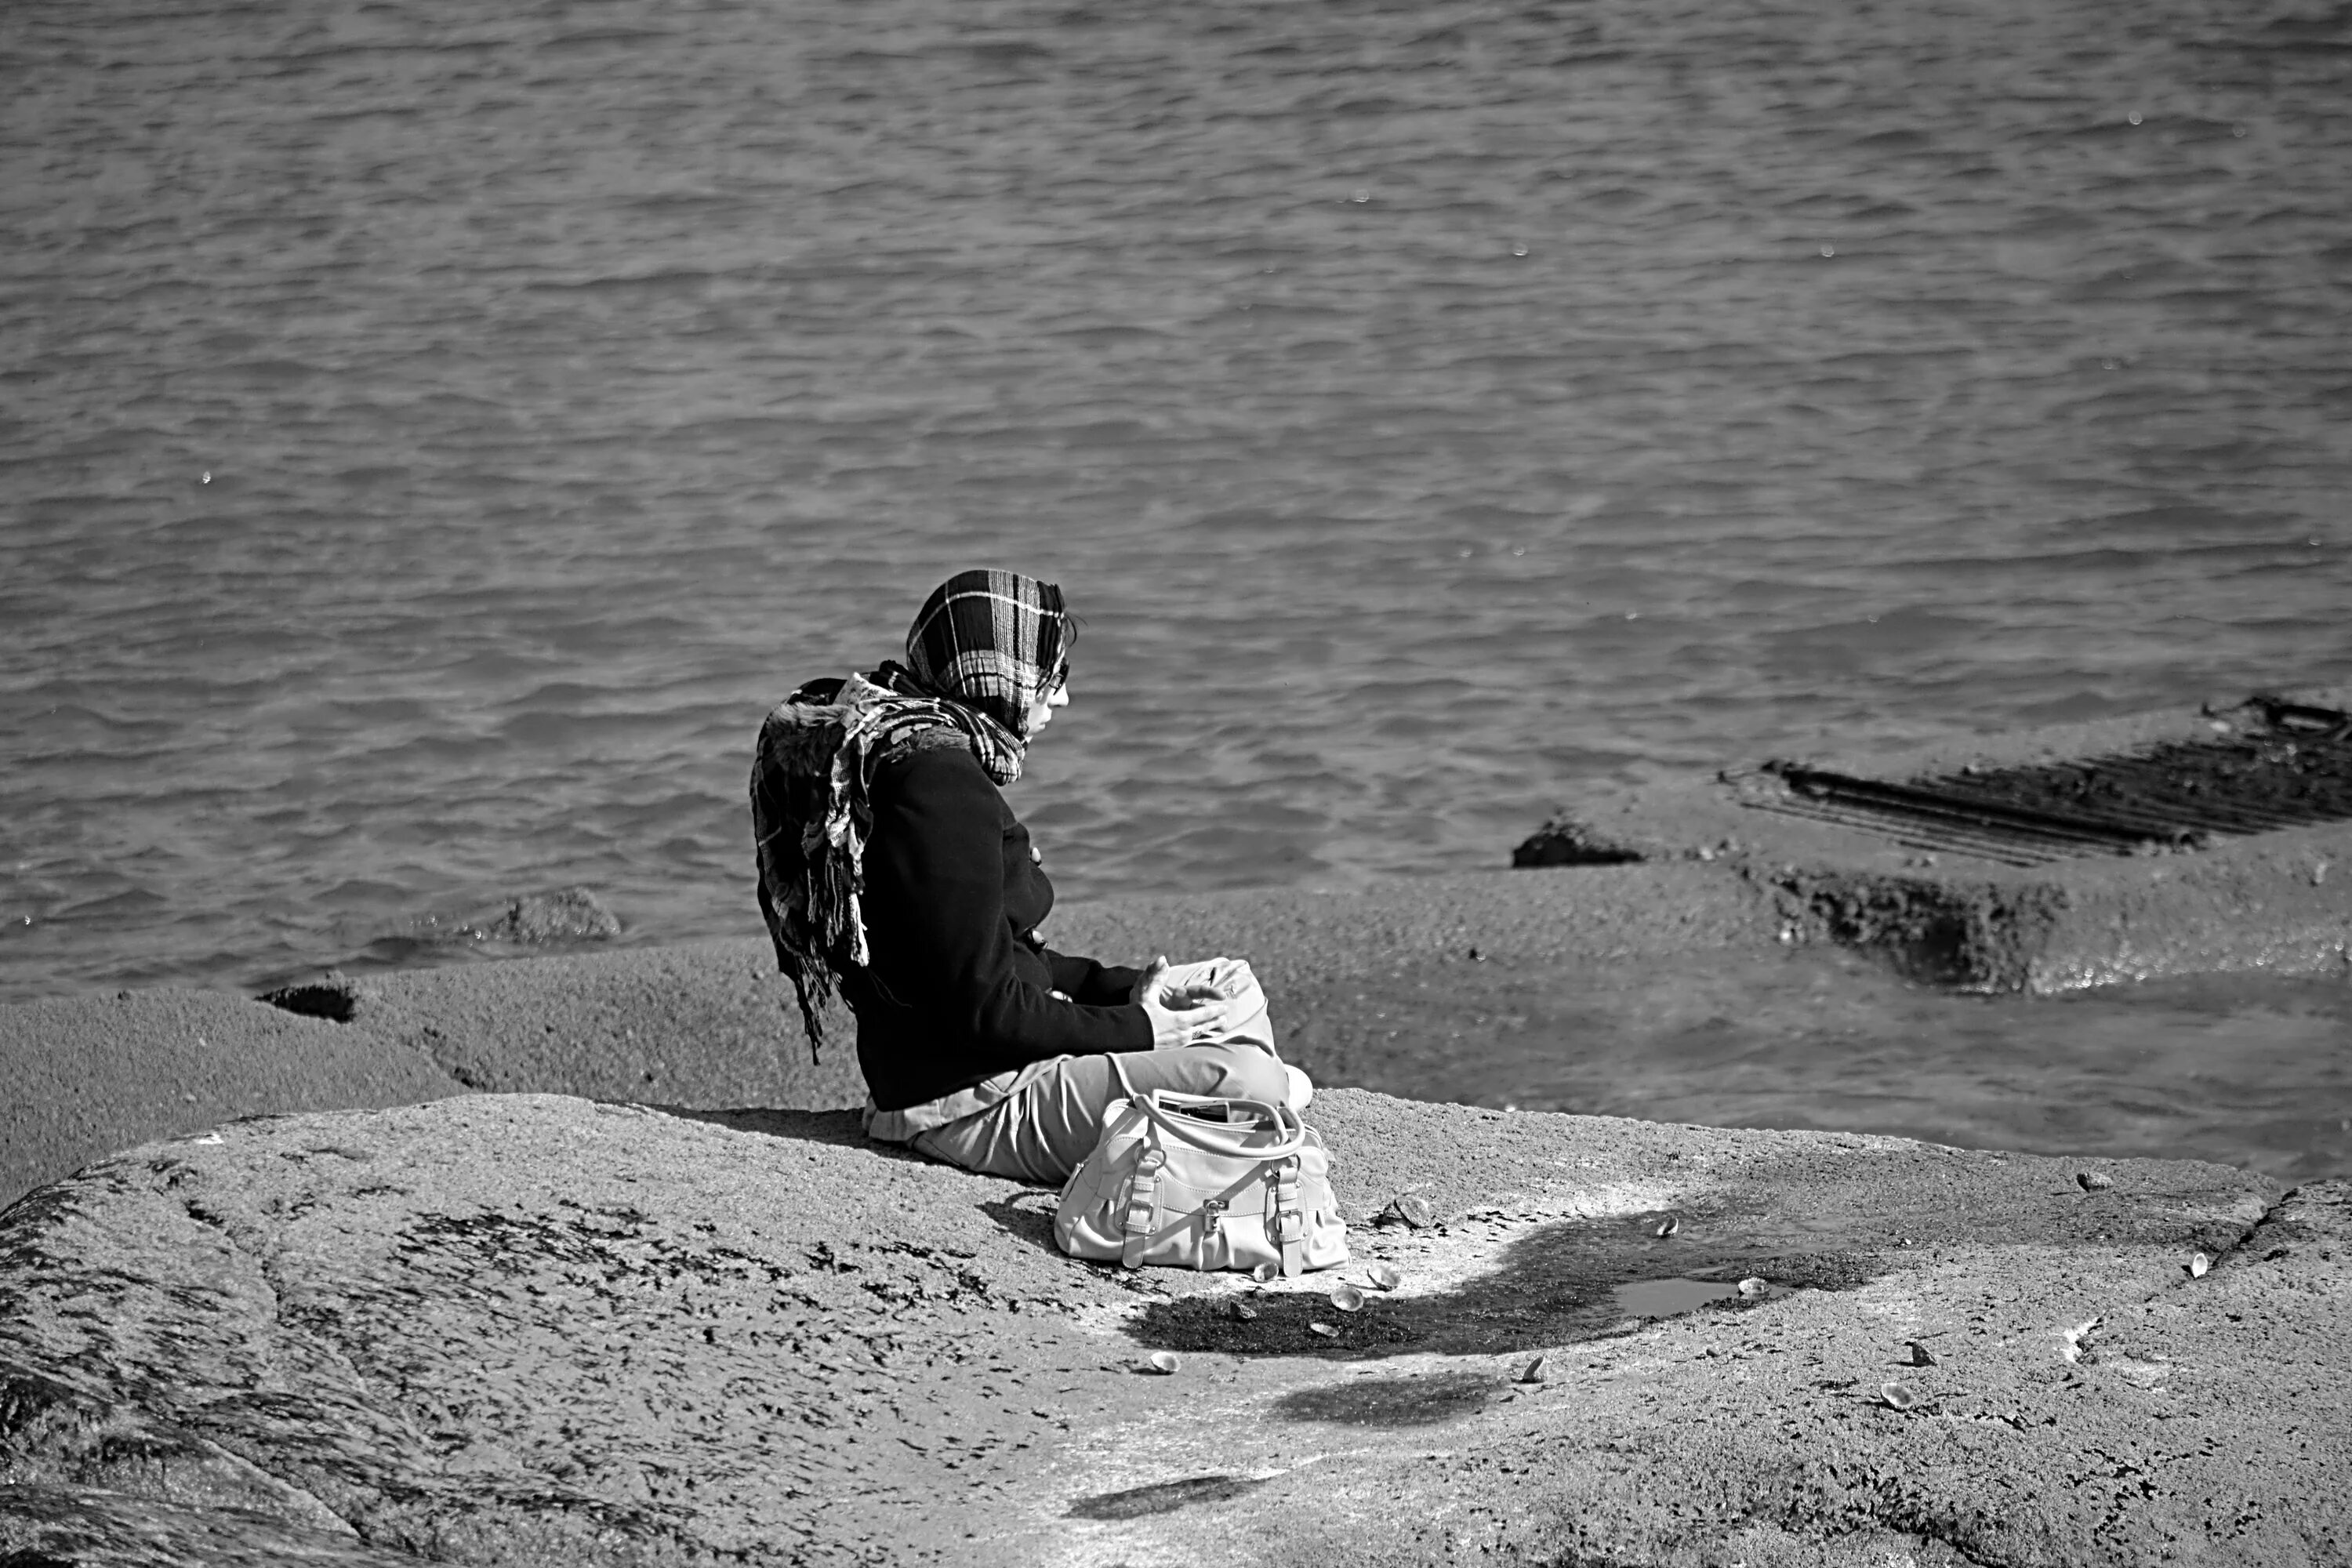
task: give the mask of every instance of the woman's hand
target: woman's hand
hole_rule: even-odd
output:
[[[1142,1006],[1153,1028],[1153,1050],[1179,1049],[1215,1035],[1226,1021],[1232,1003],[1219,992],[1204,988],[1177,992],[1167,989],[1164,978],[1171,965],[1163,954],[1147,967],[1133,986],[1132,999]]]

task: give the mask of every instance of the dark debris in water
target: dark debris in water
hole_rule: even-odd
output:
[[[2021,866],[2096,853],[2144,854],[2203,848],[2218,836],[2242,836],[2352,818],[2352,714],[2258,694],[2212,721],[2212,734],[2203,739],[2167,742],[2131,752],[1954,773],[1898,782],[1844,774],[1782,761],[1764,765],[1789,788],[1789,799],[1766,807],[1899,835],[1903,840]]]

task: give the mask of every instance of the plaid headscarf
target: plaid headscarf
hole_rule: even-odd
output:
[[[770,712],[760,732],[750,786],[761,904],[782,968],[793,980],[814,1059],[823,1044],[819,1005],[837,991],[838,976],[871,962],[861,910],[864,848],[873,823],[868,793],[875,772],[884,763],[919,750],[966,746],[998,785],[1011,784],[1021,774],[1029,712],[1064,679],[1071,637],[1059,587],[1010,573],[974,571],[953,577],[929,596],[908,637],[910,669],[887,663],[869,679],[852,674],[827,700],[814,682]]]
[[[905,642],[909,669],[928,689],[985,714],[1024,742],[1033,709],[1060,685],[1066,675],[1071,636],[1059,586],[1007,571],[973,570],[956,574],[933,591],[917,616]]]

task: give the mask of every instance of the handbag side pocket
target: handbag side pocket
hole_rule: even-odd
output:
[[[1118,1100],[1106,1108],[1105,1130],[1096,1148],[1065,1184],[1054,1216],[1056,1244],[1070,1256],[1097,1261],[1118,1260],[1124,1247],[1124,1214],[1133,1187],[1135,1168],[1149,1142],[1149,1122],[1129,1100]]]

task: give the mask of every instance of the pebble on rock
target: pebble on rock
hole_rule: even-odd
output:
[[[1177,1372],[1181,1364],[1180,1357],[1174,1352],[1166,1351],[1152,1352],[1139,1370],[1162,1375],[1171,1374]]]
[[[2191,1278],[2203,1278],[2210,1270],[2212,1261],[2205,1252],[2200,1251],[2194,1253],[2186,1266],[2188,1271]]]
[[[2110,1189],[2114,1184],[2112,1177],[2098,1172],[2078,1172],[2075,1180],[2084,1191],[2099,1191]]]

